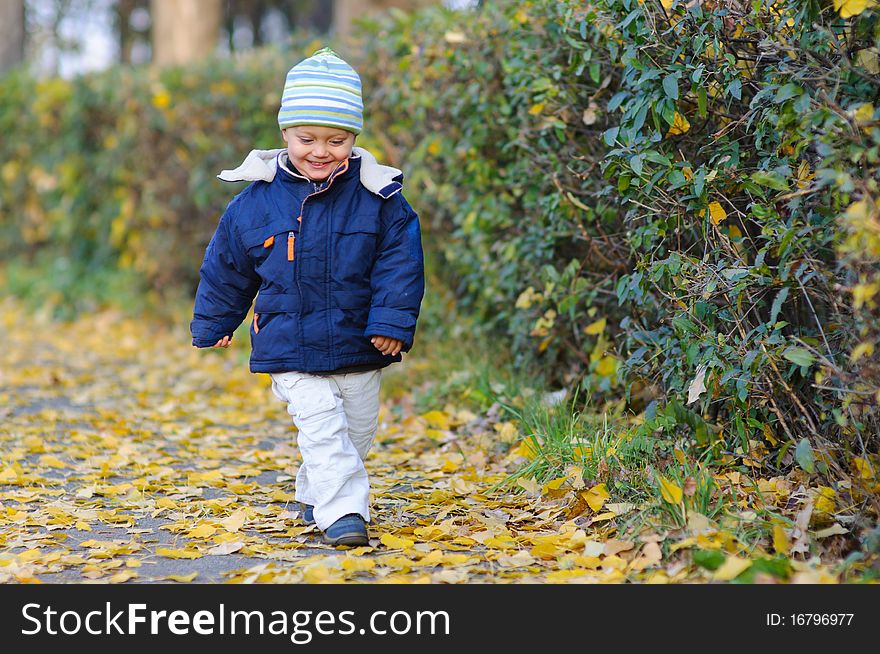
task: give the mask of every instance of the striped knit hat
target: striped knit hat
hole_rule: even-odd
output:
[[[281,129],[298,125],[317,125],[340,128],[358,135],[363,127],[363,106],[360,77],[354,69],[329,48],[324,48],[317,51],[310,57],[297,64],[288,72],[282,97],[278,120]]]

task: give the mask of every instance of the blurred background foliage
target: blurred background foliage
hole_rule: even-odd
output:
[[[770,472],[796,467],[823,475],[841,472],[873,480],[880,432],[880,194],[878,190],[880,12],[871,0],[594,0],[489,2],[463,12],[439,6],[364,20],[340,48],[364,77],[367,131],[359,143],[407,172],[407,196],[423,216],[426,245],[454,290],[460,309],[476,317],[483,333],[507,344],[517,366],[552,386],[569,388],[665,450],[684,449],[706,462],[736,463]],[[0,79],[0,252],[5,288],[69,314],[121,299],[156,308],[194,292],[201,257],[221,211],[241,185],[223,185],[213,175],[237,164],[250,149],[280,147],[275,115],[285,71],[322,42],[305,33],[287,45],[170,67],[122,66],[69,79],[37,77],[19,68]]]

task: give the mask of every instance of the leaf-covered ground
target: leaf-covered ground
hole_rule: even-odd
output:
[[[584,583],[753,581],[846,582],[834,557],[783,556],[744,545],[734,533],[700,517],[677,531],[649,527],[630,534],[618,533],[619,519],[636,508],[611,496],[603,483],[589,487],[576,473],[543,485],[524,479],[519,486],[500,491],[491,488],[516,469],[515,424],[447,405],[419,414],[405,391],[383,402],[378,438],[366,464],[372,480],[374,519],[369,547],[334,548],[323,545],[315,528],[303,525],[296,513],[292,485],[298,463],[294,429],[283,405],[270,394],[267,376],[248,373],[246,345],[239,336],[230,350],[198,351],[190,346],[185,323],[175,328],[106,311],[70,324],[51,323],[10,300],[0,304],[4,341],[0,362],[0,582],[37,582],[285,582],[454,583],[576,582]],[[807,538],[814,501],[799,508],[793,529],[777,531],[776,550],[785,551]],[[792,501],[797,491],[780,482],[763,489]],[[396,366],[394,389],[405,389],[409,362]],[[743,512],[747,515],[749,492],[743,481]],[[823,536],[834,538],[839,525]]]

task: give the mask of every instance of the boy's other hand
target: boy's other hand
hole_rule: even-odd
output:
[[[225,336],[217,342],[213,347],[220,347],[227,348],[229,345],[231,341],[231,336]]]
[[[380,336],[375,336],[371,338],[371,343],[381,352],[385,355],[395,356],[400,352],[403,346],[403,342],[400,340],[388,337]]]

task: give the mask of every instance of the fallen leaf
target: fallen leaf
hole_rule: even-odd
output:
[[[234,533],[238,532],[243,526],[247,518],[246,510],[242,508],[237,510],[228,517],[218,522],[227,532]]]
[[[730,581],[738,576],[752,565],[752,561],[748,559],[744,559],[733,556],[727,556],[725,562],[714,572],[713,579],[716,581]]]
[[[398,537],[388,533],[383,533],[380,538],[380,542],[388,548],[391,549],[405,549],[413,547],[415,541],[406,538]]]
[[[173,581],[183,583],[191,583],[198,575],[198,571],[185,575],[180,575],[174,574],[165,576],[161,578],[162,580]]]
[[[849,531],[838,523],[834,523],[833,525],[827,528],[815,532],[815,537],[820,539],[835,535],[841,535],[849,533]]]
[[[227,555],[239,551],[244,547],[244,543],[240,541],[234,541],[230,542],[225,542],[210,549],[205,553],[208,555]]]
[[[202,553],[197,551],[160,547],[156,549],[156,555],[176,559],[196,559],[202,557]]]
[[[658,478],[662,498],[669,503],[677,505],[682,501],[682,489],[671,480],[659,475]]]
[[[605,484],[601,483],[591,488],[587,491],[580,494],[594,512],[598,512],[603,506],[606,500],[610,498],[610,494],[607,489]]]

